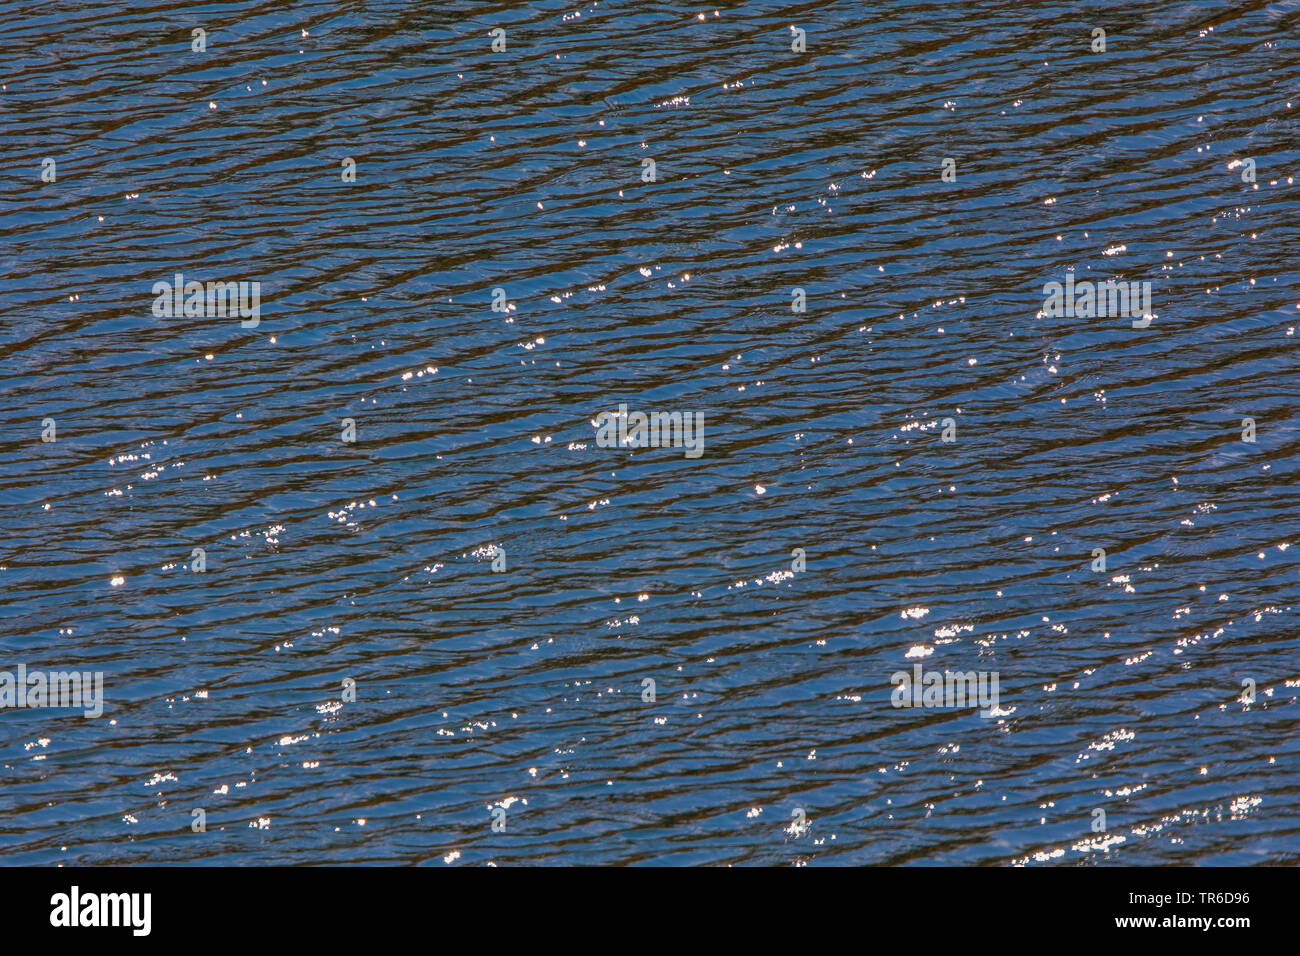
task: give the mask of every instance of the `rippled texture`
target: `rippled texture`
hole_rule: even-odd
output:
[[[154,5],[2,5],[3,273],[2,666],[105,671],[104,717],[22,709],[0,713],[0,842],[6,863],[1171,863],[1300,863],[1299,434],[1295,327],[1300,321],[1300,3],[764,3],[715,8],[672,4],[304,3],[292,11],[238,0],[195,13]],[[1043,316],[1043,284],[1074,276],[1152,282],[1153,323]],[[1002,711],[893,708],[890,675],[914,665],[999,673]],[[593,419],[623,402],[634,410],[703,411],[706,450],[598,448]],[[152,315],[154,282],[187,279],[261,281],[262,321]],[[1254,187],[1228,163],[1255,159]],[[192,809],[206,809],[208,833],[191,833]]]

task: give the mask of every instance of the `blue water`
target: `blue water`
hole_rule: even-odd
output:
[[[638,4],[302,3],[289,10],[240,1],[203,8],[0,4],[0,437],[0,668],[103,671],[104,715],[24,708],[0,711],[0,845],[5,863],[1239,864],[1300,862],[1300,335],[1300,3],[850,3]],[[998,674],[999,709],[892,707],[891,675],[914,666]],[[618,408],[704,414],[704,449],[599,447],[594,419]],[[1043,285],[1074,279],[1150,282],[1154,319],[1044,315]],[[260,321],[152,313],[155,282],[187,279],[260,282]]]

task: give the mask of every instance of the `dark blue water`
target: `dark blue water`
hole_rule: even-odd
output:
[[[0,711],[0,846],[6,863],[1144,864],[1300,862],[1300,269],[1300,2],[632,4],[304,3],[290,10],[238,0],[210,7],[0,3],[0,532],[0,668],[103,671],[104,715],[26,708]],[[998,674],[999,708],[891,706],[891,675],[914,667]],[[704,449],[599,446],[594,420],[617,408],[704,414]],[[1150,282],[1153,319],[1044,315],[1044,284],[1074,280]],[[261,317],[154,315],[155,282],[259,281]]]

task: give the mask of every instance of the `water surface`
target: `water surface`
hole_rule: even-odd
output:
[[[1300,511],[1300,337],[1300,2],[745,4],[251,3],[202,7],[0,4],[0,369],[0,666],[104,671],[104,717],[24,709],[0,713],[0,846],[8,863],[1239,864],[1300,862]],[[890,706],[890,675],[914,665],[1000,674],[1000,713]],[[597,447],[592,419],[618,407],[705,413],[705,452]],[[1043,284],[1074,277],[1151,282],[1154,321],[1043,316]],[[261,282],[261,320],[152,315],[154,282],[185,278]],[[1255,160],[1254,185],[1229,163]]]

